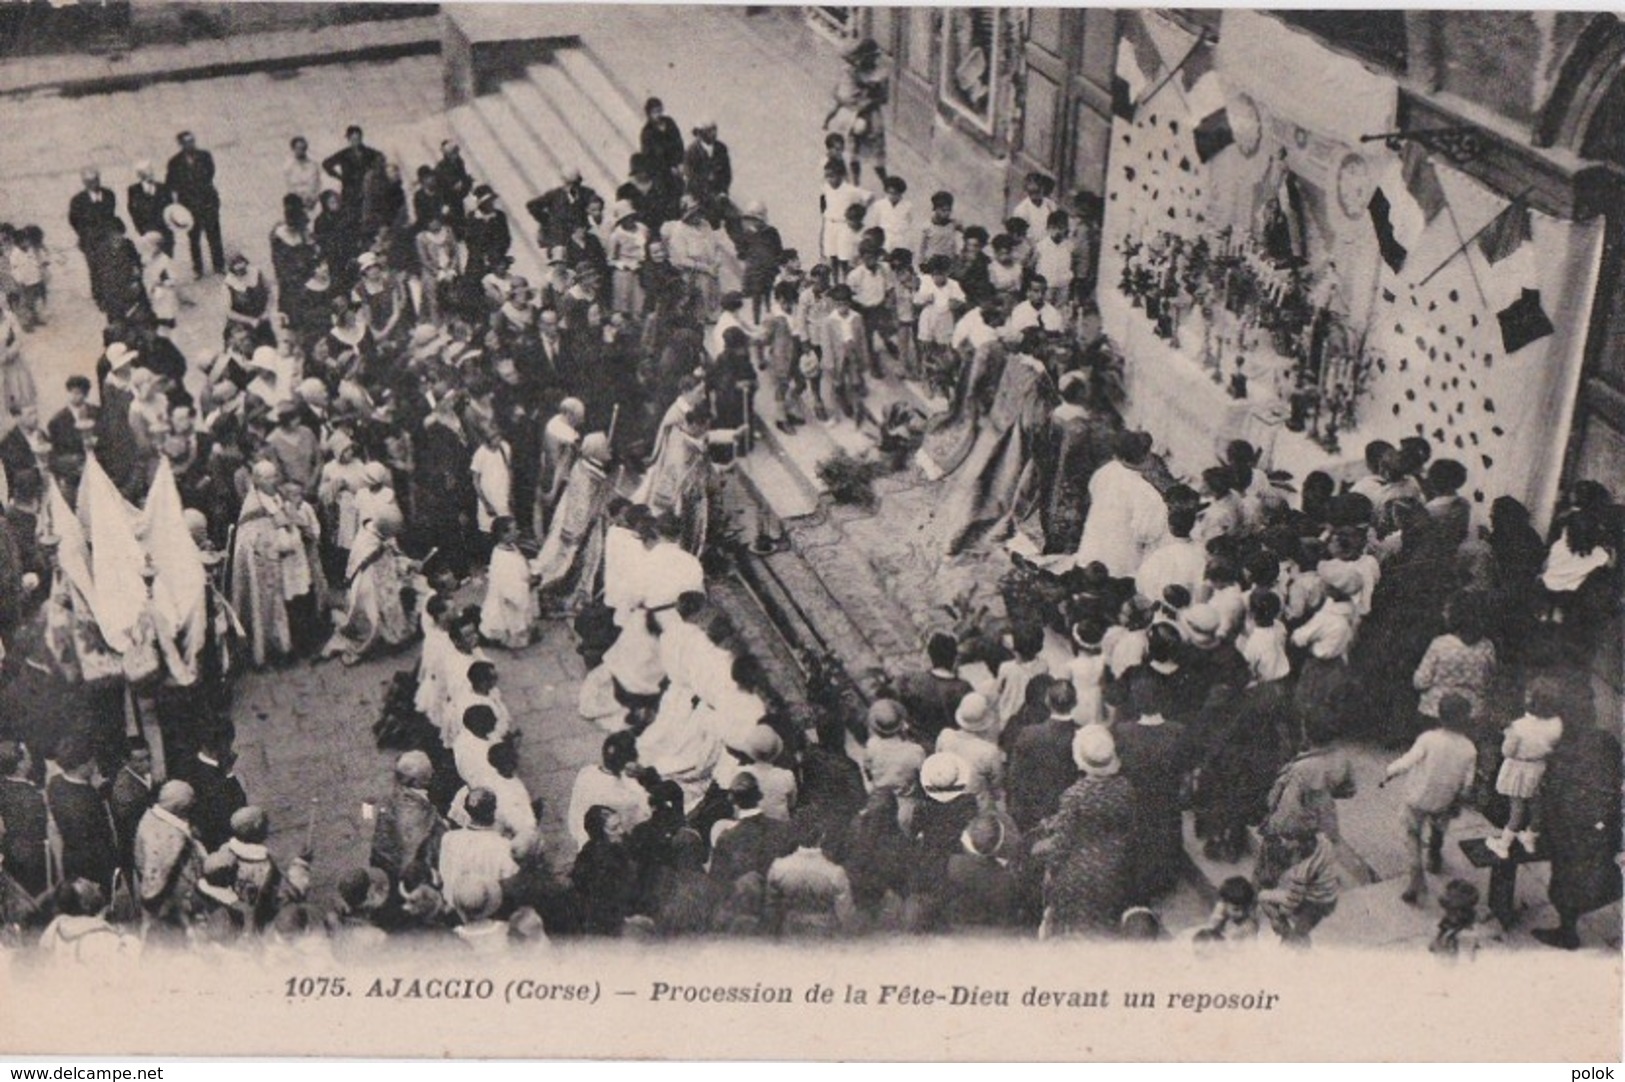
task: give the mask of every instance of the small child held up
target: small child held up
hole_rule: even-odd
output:
[[[1537,677],[1531,684],[1525,699],[1526,712],[1507,727],[1502,745],[1503,762],[1496,780],[1496,793],[1508,798],[1510,807],[1508,820],[1500,835],[1485,839],[1486,847],[1503,860],[1509,858],[1514,838],[1527,853],[1535,853],[1538,839],[1531,820],[1532,803],[1539,791],[1546,769],[1546,761],[1562,738],[1561,688],[1549,677]]]

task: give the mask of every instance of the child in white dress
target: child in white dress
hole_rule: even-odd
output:
[[[1502,747],[1503,762],[1496,780],[1497,793],[1508,798],[1510,807],[1508,820],[1500,835],[1486,839],[1486,846],[1501,859],[1508,859],[1514,838],[1529,853],[1535,853],[1538,836],[1531,823],[1531,802],[1539,791],[1546,768],[1546,761],[1563,736],[1559,688],[1547,678],[1536,678],[1526,694],[1526,713],[1512,722],[1505,731]]]
[[[488,566],[487,590],[481,608],[480,635],[510,649],[521,649],[530,643],[539,610],[530,563],[517,544],[519,534],[516,521],[511,516],[501,516],[493,522],[493,536],[497,539]]]

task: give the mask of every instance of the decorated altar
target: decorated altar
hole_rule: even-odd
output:
[[[1515,495],[1541,517],[1553,502],[1574,401],[1602,243],[1600,224],[1551,218],[1527,206],[1522,194],[1493,191],[1461,169],[1448,144],[1397,133],[1398,91],[1392,78],[1325,48],[1310,36],[1256,11],[1230,10],[1214,44],[1154,10],[1129,13],[1120,39],[1098,295],[1104,331],[1124,357],[1128,420],[1149,431],[1177,471],[1191,477],[1215,462],[1224,442],[1243,437],[1263,450],[1266,464],[1300,478],[1316,468],[1344,477],[1358,472],[1366,441],[1426,435],[1436,456],[1461,460],[1471,477],[1466,493],[1483,510],[1499,494]]]

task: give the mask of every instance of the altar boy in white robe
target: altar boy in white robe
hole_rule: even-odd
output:
[[[1099,467],[1091,480],[1089,509],[1075,563],[1080,567],[1099,560],[1113,577],[1134,577],[1144,556],[1160,545],[1166,536],[1167,509],[1162,496],[1141,471],[1150,460],[1151,438],[1143,432],[1126,431],[1117,436],[1113,461]]]
[[[519,529],[516,520],[510,516],[500,516],[492,522],[492,533],[496,542],[488,565],[487,588],[481,607],[480,631],[483,637],[511,649],[520,649],[530,644],[538,612],[535,590],[535,576],[530,562],[518,546]]]

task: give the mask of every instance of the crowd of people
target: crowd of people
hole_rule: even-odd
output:
[[[0,749],[0,915],[11,936],[84,961],[160,944],[359,955],[388,940],[455,942],[486,953],[563,936],[829,936],[976,931],[1153,939],[1169,934],[1157,912],[1186,872],[1185,812],[1206,859],[1252,867],[1224,881],[1201,944],[1268,938],[1302,945],[1364,869],[1339,832],[1337,804],[1355,794],[1344,740],[1369,737],[1406,751],[1387,770],[1404,783],[1411,903],[1435,889],[1446,825],[1469,805],[1504,827],[1484,844],[1549,857],[1558,926],[1535,933],[1553,946],[1578,946],[1578,917],[1619,897],[1619,744],[1570,666],[1618,610],[1621,513],[1601,485],[1576,484],[1544,538],[1510,497],[1475,532],[1465,467],[1417,439],[1368,447],[1369,475],[1343,487],[1321,473],[1284,488],[1242,441],[1192,484],[1179,480],[1111,408],[1108,350],[1079,343],[1093,272],[1087,199],[1069,215],[1040,175],[996,233],[958,221],[949,191],[917,218],[905,179],[886,170],[859,78],[832,110],[817,261],[786,248],[761,203],[735,203],[730,152],[709,120],[683,134],[655,98],[626,182],[607,201],[570,170],[514,223],[449,140],[413,183],[355,127],[326,159],[292,140],[268,273],[224,245],[213,158],[185,132],[163,178],[140,162],[124,208],[90,169],[68,212],[106,326],[95,378],[70,377],[66,407],[42,424],[23,351],[45,308],[39,230],[0,228],[5,260],[5,529],[0,532],[0,635],[8,654]],[[947,411],[915,429],[927,478],[942,486],[948,550],[1037,535],[1005,580],[1009,633],[974,666],[954,634],[932,635],[920,669],[874,677],[859,715],[830,694],[791,710],[705,589],[715,478],[762,429],[844,417],[888,435],[869,403],[872,380],[925,379],[946,394]],[[270,822],[234,776],[228,676],[331,656],[350,664],[422,644],[374,730],[397,756],[392,793],[375,808],[370,864],[341,874],[331,906],[310,893],[312,853],[274,857]],[[148,508],[173,486],[207,584],[198,664],[89,678],[99,613],[67,564],[69,520],[105,489]],[[578,710],[606,731],[601,762],[583,768],[563,817],[575,854],[544,844],[545,809],[520,778],[522,734],[487,651],[524,648],[549,617],[570,618],[589,669]],[[226,301],[219,351],[188,359],[173,341],[205,279],[205,252]],[[1473,942],[1475,888],[1455,879],[1441,889],[1440,952]],[[548,276],[534,283],[513,272],[514,230],[535,228]],[[857,185],[860,137],[882,191]],[[190,282],[172,262],[179,233],[190,245]]]

